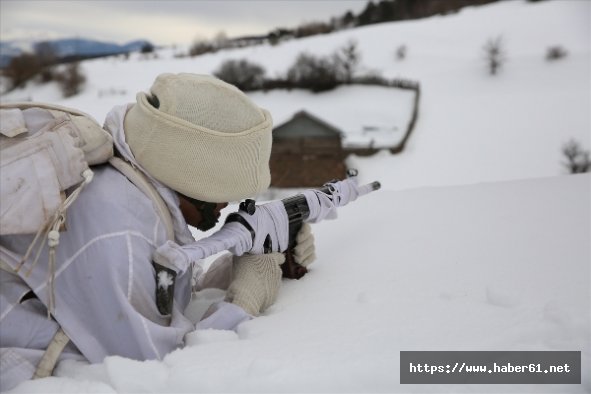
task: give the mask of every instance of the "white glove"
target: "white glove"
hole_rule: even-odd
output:
[[[282,272],[280,266],[285,260],[285,256],[281,253],[269,253],[271,254],[256,255],[246,254],[239,257],[234,257],[233,270],[234,278],[228,289],[225,300],[241,307],[248,313],[253,316],[257,316],[264,311],[276,301],[277,296],[282,276]]]
[[[316,259],[314,237],[311,231],[311,226],[307,223],[303,223],[302,227],[296,236],[296,245],[293,250],[293,254],[295,262],[305,267],[309,266]]]

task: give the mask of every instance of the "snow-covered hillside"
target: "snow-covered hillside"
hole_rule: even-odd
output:
[[[127,61],[115,58],[86,61],[82,66],[88,80],[86,90],[78,96],[63,100],[56,85],[32,85],[4,96],[2,100],[28,99],[55,102],[85,110],[101,122],[113,105],[135,101],[135,92],[148,90],[155,77],[161,72],[184,72],[213,73],[224,60],[245,58],[263,65],[269,77],[284,74],[299,53],[304,51],[319,55],[327,55],[352,40],[356,40],[361,56],[361,72],[377,71],[387,78],[403,77],[420,81],[422,89],[418,123],[405,153],[397,156],[384,155],[368,159],[351,159],[351,165],[363,169],[362,176],[381,178],[386,188],[397,189],[427,185],[460,184],[558,175],[564,173],[561,164],[561,146],[571,139],[578,140],[586,150],[590,148],[591,68],[591,4],[586,1],[561,1],[534,2],[512,1],[478,7],[465,8],[456,15],[432,17],[423,20],[381,24],[287,42],[277,46],[266,45],[225,51],[193,58],[173,58],[182,48],[161,50],[158,59],[147,60],[139,54]],[[411,108],[409,92],[392,89],[390,96],[373,87],[355,88],[353,95],[348,87],[320,95],[301,91],[289,92],[252,93],[253,99],[269,109],[278,124],[304,108],[325,118],[353,135],[365,126],[375,126],[405,129]],[[497,36],[503,36],[508,62],[495,78],[487,74],[483,48],[486,41]],[[553,62],[544,59],[548,46],[559,45],[569,51],[566,58]],[[409,53],[403,61],[395,60],[395,49],[405,44]]]
[[[245,48],[192,58],[174,58],[180,49],[160,50],[158,59],[97,59],[81,64],[88,80],[86,90],[78,96],[62,100],[56,85],[32,85],[4,96],[2,100],[29,99],[54,102],[84,110],[102,121],[112,105],[133,101],[136,91],[147,90],[158,73],[166,72],[212,73],[224,60],[246,58],[264,65],[269,76],[284,73],[301,51],[326,55],[353,39],[357,41],[365,71],[374,70],[389,78],[402,77],[419,81],[422,89],[418,123],[406,149],[400,156],[384,152],[368,158],[349,157],[349,164],[359,169],[362,183],[379,179],[384,188],[342,209],[338,220],[314,225],[318,258],[309,275],[298,281],[285,281],[278,302],[261,317],[242,325],[237,333],[208,331],[189,334],[188,347],[174,352],[161,361],[138,362],[117,357],[107,358],[103,364],[62,363],[55,378],[23,383],[14,392],[48,393],[135,392],[505,392],[591,392],[591,175],[565,176],[560,147],[571,138],[579,141],[585,150],[591,148],[591,2],[554,0],[533,3],[519,0],[468,8],[456,14],[399,23],[388,23],[286,42],[280,45]],[[582,350],[582,385],[526,385],[399,385],[399,352],[405,350]],[[411,108],[407,92],[371,87],[343,87],[318,96],[304,91],[255,93],[250,96],[281,122],[303,108],[320,113],[352,134],[355,124],[405,126]],[[503,35],[508,60],[498,76],[487,75],[482,48],[488,39]],[[568,50],[568,57],[551,63],[544,59],[547,47],[558,44]],[[402,44],[408,47],[407,59],[396,61],[394,51]],[[217,297],[221,294],[209,292],[202,297]]]

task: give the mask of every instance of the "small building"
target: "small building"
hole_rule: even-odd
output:
[[[271,174],[271,186],[285,188],[318,187],[331,180],[346,178],[346,167],[344,163],[345,155],[342,145],[342,134],[340,130],[306,111],[299,111],[291,119],[275,127],[273,131],[273,145],[270,162]]]

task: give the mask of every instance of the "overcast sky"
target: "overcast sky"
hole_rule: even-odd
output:
[[[158,45],[191,43],[195,38],[213,38],[219,31],[224,31],[228,37],[266,33],[276,27],[294,27],[304,22],[327,21],[333,16],[340,16],[349,10],[357,13],[365,7],[367,0],[301,0],[297,1],[283,0],[252,1],[224,0],[147,1],[85,0],[53,1],[0,0],[0,39],[4,41],[20,38],[36,38],[41,39],[71,37],[81,37],[123,43],[142,38],[147,39]]]

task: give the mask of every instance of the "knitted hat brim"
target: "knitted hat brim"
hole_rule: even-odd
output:
[[[263,121],[258,125],[237,133],[226,133],[202,127],[160,111],[149,103],[145,93],[137,93],[137,102],[127,113],[124,123],[126,139],[138,163],[156,179],[172,189],[193,198],[210,202],[230,202],[253,196],[263,191],[269,186],[270,180],[269,160],[272,140],[272,118],[266,110],[261,109]]]

